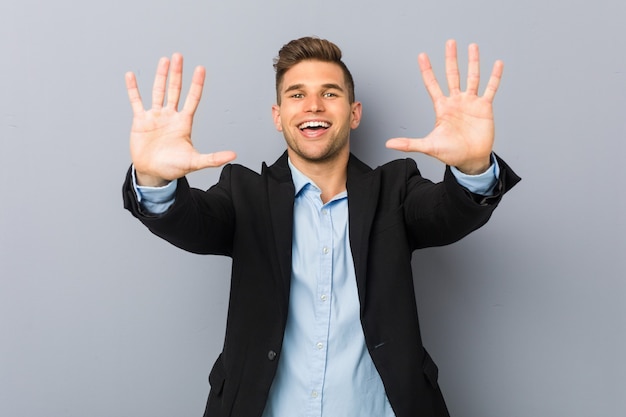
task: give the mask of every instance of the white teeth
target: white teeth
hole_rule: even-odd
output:
[[[329,128],[331,124],[323,121],[307,121],[309,122],[305,122],[300,125],[299,124],[299,129],[311,128],[320,127],[325,128]]]

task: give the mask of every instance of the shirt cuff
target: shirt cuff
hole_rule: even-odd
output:
[[[498,180],[500,171],[499,165],[492,153],[491,158],[491,165],[484,173],[476,175],[471,175],[465,174],[456,168],[454,167],[450,167],[453,174],[459,184],[471,192],[475,194],[486,196],[492,196]]]
[[[177,185],[177,180],[172,181],[166,185],[161,187],[157,187],[141,186],[137,184],[134,166],[132,172],[132,183],[141,209],[148,214],[157,215],[165,213],[175,201],[175,196]]]

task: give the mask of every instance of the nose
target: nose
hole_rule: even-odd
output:
[[[324,111],[324,108],[323,101],[320,97],[316,95],[312,95],[307,98],[306,107],[306,111],[315,113]]]

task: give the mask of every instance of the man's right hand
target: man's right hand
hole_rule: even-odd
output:
[[[125,75],[127,91],[133,112],[133,119],[130,138],[130,150],[138,184],[144,186],[162,186],[175,179],[182,177],[191,172],[210,167],[218,167],[235,159],[236,155],[233,151],[224,151],[206,154],[200,154],[193,146],[191,136],[193,118],[201,98],[205,77],[205,70],[202,66],[195,69],[191,85],[183,107],[179,112],[178,107],[182,84],[183,57],[179,54],[173,54],[171,61],[167,58],[162,58],[159,62],[152,93],[152,109],[145,110],[137,85],[136,78],[132,71]],[[165,103],[166,84],[167,86],[167,102]]]

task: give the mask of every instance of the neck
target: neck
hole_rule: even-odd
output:
[[[349,157],[349,152],[328,160],[320,161],[311,161],[302,158],[289,151],[288,153],[292,164],[301,172],[313,181],[321,190],[321,198],[324,204],[329,201],[338,194],[346,190],[347,172],[347,165]]]

